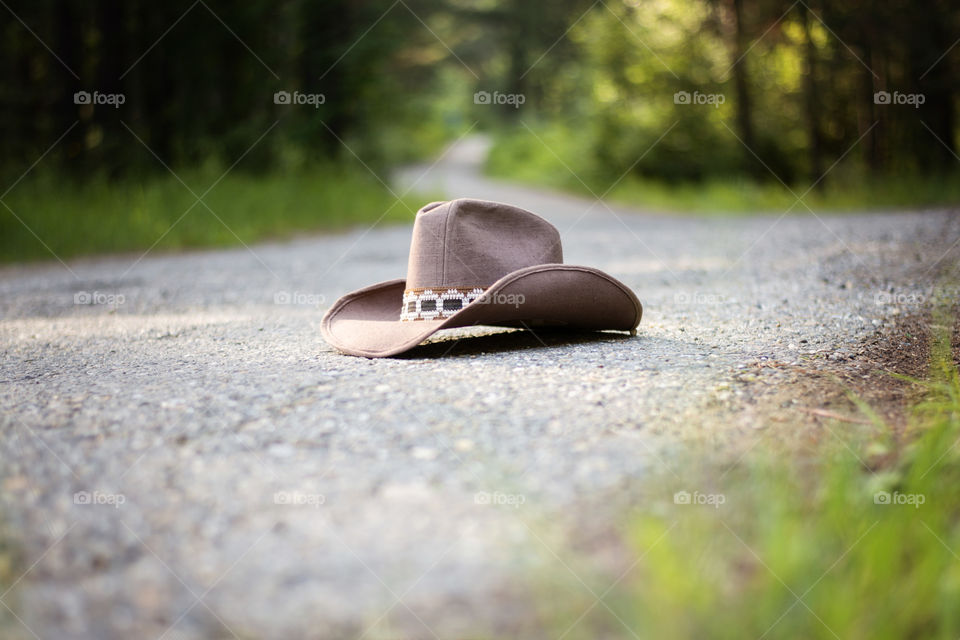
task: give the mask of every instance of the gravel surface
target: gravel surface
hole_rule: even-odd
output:
[[[168,255],[132,255],[0,268],[0,428],[0,516],[16,532],[26,574],[2,600],[21,620],[11,633],[48,638],[452,637],[465,634],[524,634],[538,593],[528,577],[536,570],[560,569],[565,525],[608,516],[600,497],[667,467],[692,439],[738,437],[765,422],[749,405],[752,385],[777,384],[775,367],[755,369],[754,364],[843,360],[867,337],[927,300],[938,264],[956,260],[960,218],[948,211],[815,216],[799,205],[793,213],[718,220],[649,214],[484,179],[477,170],[485,142],[473,137],[459,144],[426,174],[421,166],[399,173],[396,185],[510,202],[542,214],[561,230],[566,262],[601,267],[633,288],[645,307],[639,335],[457,330],[399,359],[369,360],[338,355],[319,338],[319,317],[338,296],[367,284],[404,275],[410,227],[378,228],[235,249]]]

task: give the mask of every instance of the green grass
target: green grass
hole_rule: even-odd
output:
[[[299,232],[340,229],[351,225],[411,220],[425,199],[411,196],[399,203],[378,181],[361,168],[330,165],[267,175],[249,175],[235,170],[222,179],[203,199],[209,209],[201,203],[172,174],[158,175],[137,181],[127,179],[116,183],[97,178],[80,182],[53,175],[32,176],[17,184],[4,199],[10,210],[0,205],[0,261],[7,262],[70,257],[87,254],[144,250],[156,244],[157,252],[189,248],[230,246],[269,238],[284,237]],[[177,171],[185,183],[199,196],[214,184],[224,171],[209,168]]]
[[[834,424],[820,434],[824,443],[805,453],[772,443],[759,446],[736,465],[725,467],[706,456],[679,468],[682,479],[667,474],[625,524],[623,537],[636,563],[610,592],[579,621],[594,599],[589,597],[545,614],[554,638],[569,630],[565,638],[630,637],[685,639],[793,638],[854,639],[957,638],[960,634],[960,439],[960,374],[952,359],[948,332],[942,330],[936,339],[930,379],[923,383],[928,397],[916,408],[910,432],[896,436],[885,425]],[[724,496],[721,506],[674,504],[675,491]],[[877,504],[880,494],[906,497],[907,504]],[[544,591],[544,601],[557,601],[553,592]]]
[[[5,606],[0,605],[0,637],[12,640],[25,637],[24,629],[7,607],[15,610],[17,605],[16,596],[12,588],[26,569],[22,559],[20,549],[14,541],[12,534],[0,513],[0,595],[4,596]]]
[[[774,182],[760,184],[743,179],[711,180],[696,184],[679,186],[628,177],[616,186],[608,196],[611,201],[657,210],[714,214],[746,214],[759,212],[778,213],[789,211],[795,214],[829,211],[837,212],[948,206],[960,204],[960,179],[904,177],[879,181],[859,180],[829,183],[823,192],[816,191],[803,195],[809,186],[799,185],[791,187],[793,193],[781,184]],[[802,202],[797,201],[802,194]]]
[[[780,213],[788,210],[800,214],[809,212],[804,203],[815,211],[857,211],[879,209],[960,205],[960,173],[949,176],[900,175],[879,179],[868,179],[841,165],[830,171],[820,188],[806,193],[810,184],[796,184],[788,188],[774,179],[763,183],[741,178],[717,178],[696,182],[673,183],[628,176],[617,182],[621,172],[602,171],[590,159],[593,154],[583,136],[566,128],[548,127],[533,134],[526,130],[496,136],[486,166],[487,173],[492,176],[558,189],[585,196],[606,194],[608,200],[632,206],[669,212],[689,212],[708,215],[741,215],[762,212]],[[802,194],[803,202],[796,201]]]

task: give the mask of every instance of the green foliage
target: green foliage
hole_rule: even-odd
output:
[[[436,0],[350,2],[346,0],[230,3],[181,0],[158,4],[135,0],[116,3],[79,3],[72,0],[44,0],[40,2],[12,2],[8,9],[20,19],[4,22],[0,44],[0,136],[4,141],[0,170],[10,182],[42,154],[45,165],[79,177],[117,177],[163,169],[157,158],[168,165],[195,166],[213,159],[229,165],[244,154],[246,169],[269,173],[289,153],[330,161],[357,155],[378,171],[392,163],[429,156],[450,134],[452,123],[441,110],[448,84],[442,78],[452,63],[450,52],[426,24],[446,7]],[[81,91],[122,96],[120,106],[75,103],[74,94]],[[308,104],[275,103],[276,92],[322,97]],[[253,144],[269,130],[262,143]]]
[[[960,11],[950,2],[930,2],[920,10],[908,3],[792,3],[775,0],[600,2],[585,0],[412,0],[244,2],[77,2],[73,0],[11,1],[8,12],[17,15],[0,26],[0,185],[10,185],[33,164],[48,177],[30,178],[38,186],[21,185],[5,201],[26,220],[34,220],[65,253],[141,248],[150,234],[173,223],[183,203],[162,166],[239,165],[269,192],[314,170],[358,159],[379,173],[397,164],[425,159],[468,129],[493,131],[498,138],[489,167],[493,174],[526,180],[656,208],[708,211],[785,210],[795,201],[780,179],[801,191],[823,175],[827,176],[807,201],[814,208],[851,209],[960,202],[956,160],[957,64]],[[326,226],[337,214],[309,215],[309,204],[280,205],[285,222],[237,219],[243,237]],[[229,242],[215,225],[207,228],[191,214],[169,239],[172,247]],[[38,254],[11,213],[0,210],[5,261]],[[247,212],[249,200],[272,212],[273,202],[295,203],[298,195],[247,195],[229,209]],[[524,97],[522,107],[474,103],[477,90]],[[75,104],[77,91],[124,96],[123,105]],[[875,91],[924,96],[921,105],[875,103]],[[275,104],[276,91],[324,97],[316,104]],[[58,223],[52,189],[75,211]],[[366,189],[357,189],[360,201],[343,209],[367,215]],[[677,95],[706,96],[716,104],[678,103]],[[104,218],[96,223],[87,203],[101,206]],[[305,203],[314,192],[304,176]]]
[[[600,172],[671,181],[745,175],[770,182],[773,173],[788,182],[817,178],[839,156],[874,173],[910,171],[939,172],[956,165],[956,34],[960,13],[950,2],[931,2],[920,11],[908,3],[791,3],[780,0],[593,2],[586,0],[412,0],[244,2],[80,3],[70,0],[11,2],[12,19],[0,29],[0,136],[5,142],[0,171],[15,176],[49,149],[44,161],[79,176],[128,174],[132,170],[162,170],[126,129],[131,128],[168,165],[192,166],[213,158],[228,164],[248,151],[252,142],[269,129],[269,138],[250,151],[245,167],[268,172],[287,151],[328,160],[356,154],[376,168],[427,156],[444,140],[473,122],[492,128],[538,119],[586,130],[578,147]],[[523,108],[472,104],[471,95],[479,90],[523,96]],[[124,96],[122,105],[74,104],[77,90]],[[324,96],[319,105],[274,104],[277,91]],[[876,91],[923,96],[918,106],[875,103]],[[721,98],[716,104],[675,103],[677,92]]]
[[[604,172],[592,159],[590,153],[591,136],[588,128],[578,128],[560,125],[531,128],[527,125],[502,131],[496,135],[488,156],[485,169],[490,175],[583,193],[600,193],[604,188],[605,181]]]
[[[880,177],[844,168],[837,169],[832,181],[811,190],[809,184],[799,182],[788,187],[776,181],[761,181],[744,175],[714,176],[700,180],[671,181],[608,171],[591,152],[592,128],[561,124],[542,124],[515,128],[496,134],[485,170],[493,176],[570,191],[584,196],[603,195],[609,200],[646,209],[711,214],[778,213],[789,210],[795,214],[809,214],[808,206],[815,211],[857,211],[886,208],[953,205],[960,202],[960,173],[936,174],[903,173]],[[802,194],[803,202],[796,201]]]
[[[412,195],[399,201],[361,167],[329,164],[255,176],[235,170],[218,182],[224,170],[218,166],[177,172],[198,197],[210,188],[200,204],[183,184],[172,175],[149,177],[141,181],[112,181],[105,179],[69,180],[52,173],[33,175],[17,185],[5,201],[15,215],[4,208],[0,217],[0,260],[11,261],[54,258],[51,253],[64,259],[81,254],[143,250],[155,245],[158,251],[210,246],[230,246],[270,237],[284,237],[296,232],[339,229],[352,224],[409,221],[425,198]],[[34,235],[42,238],[49,251]]]
[[[665,0],[658,2],[600,4],[585,13],[569,30],[575,62],[558,75],[535,69],[531,75],[550,88],[551,109],[523,110],[519,120],[536,128],[565,162],[593,188],[592,176],[604,176],[607,184],[625,175],[626,183],[734,183],[789,184],[821,182],[828,187],[847,188],[849,175],[874,177],[844,203],[838,193],[837,207],[869,205],[882,199],[866,197],[874,186],[886,183],[890,176],[924,175],[924,180],[906,179],[892,194],[893,204],[926,204],[932,199],[923,192],[905,200],[896,196],[937,181],[927,176],[955,175],[957,139],[953,121],[957,106],[952,67],[932,54],[938,49],[943,56],[953,42],[944,32],[960,27],[960,12],[945,3],[934,3],[921,12],[909,5],[862,4],[854,7],[816,2],[794,4],[765,0],[733,0],[724,3]],[[542,156],[541,141],[527,135],[516,137],[512,133],[500,155],[516,157]],[[744,207],[780,202],[748,186]],[[919,100],[919,105],[878,101],[875,92]],[[491,161],[495,173],[518,172],[518,167],[500,158]],[[569,144],[550,133],[563,131],[577,138]],[[543,162],[544,175],[551,174],[557,161]],[[724,196],[723,190],[711,186],[712,196]],[[933,195],[933,201],[943,201],[943,191]],[[863,23],[863,13],[871,16],[868,26]]]
[[[704,213],[740,213],[763,212],[777,214],[788,210],[795,215],[809,215],[810,210],[816,213],[828,211],[858,211],[929,206],[950,206],[960,202],[960,173],[950,177],[911,175],[899,175],[886,178],[864,176],[847,181],[828,184],[823,190],[815,190],[803,196],[802,202],[796,201],[807,189],[807,185],[797,184],[788,189],[779,183],[759,182],[746,177],[714,178],[695,183],[666,183],[662,181],[627,178],[611,192],[610,199],[626,204],[655,209]]]

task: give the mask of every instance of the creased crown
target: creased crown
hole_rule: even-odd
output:
[[[408,264],[406,289],[434,287],[486,287],[511,272],[534,265],[563,263],[559,232],[546,220],[528,211],[511,205],[475,199],[459,199],[445,202],[434,202],[423,207],[416,216]]]

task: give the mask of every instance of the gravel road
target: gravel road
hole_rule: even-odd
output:
[[[938,266],[957,260],[960,217],[947,211],[814,215],[799,204],[793,212],[721,220],[652,214],[485,179],[479,172],[485,141],[470,137],[454,147],[433,168],[413,167],[396,175],[395,186],[510,202],[542,214],[561,230],[566,261],[599,267],[634,288],[645,309],[638,336],[460,330],[399,359],[369,360],[338,355],[319,338],[319,317],[338,296],[363,285],[404,275],[411,227],[379,227],[227,250],[108,257],[0,268],[0,512],[22,557],[21,578],[2,599],[11,634],[44,638],[312,638],[453,637],[465,634],[519,633],[531,623],[538,594],[528,577],[534,569],[567,571],[561,558],[567,528],[610,517],[604,497],[672,464],[692,439],[743,439],[766,421],[749,404],[753,387],[779,384],[775,368],[754,365],[844,360],[865,339],[926,301]]]

